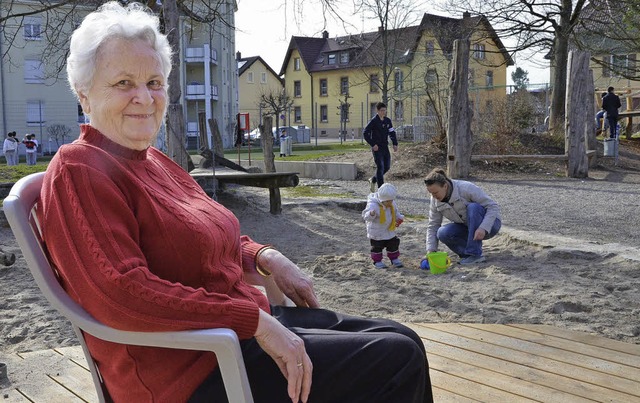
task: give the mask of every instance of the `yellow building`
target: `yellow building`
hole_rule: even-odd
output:
[[[462,20],[425,14],[419,25],[392,30],[372,32],[333,38],[325,31],[320,38],[292,37],[281,71],[285,78],[285,90],[294,100],[291,115],[291,125],[306,125],[312,127],[312,135],[338,137],[342,127],[346,138],[360,137],[363,128],[375,113],[375,104],[382,100],[383,88],[387,87],[388,115],[397,127],[420,125],[439,120],[446,123],[446,105],[449,75],[454,39],[470,36],[471,42],[470,75],[470,100],[476,109],[490,109],[491,103],[506,96],[506,67],[514,63],[486,18],[465,16]]]
[[[252,129],[257,127],[261,122],[261,116],[263,112],[260,106],[260,100],[262,95],[274,94],[279,94],[284,90],[284,85],[283,81],[273,69],[259,56],[242,58],[240,52],[236,52],[236,59],[238,66],[239,111],[241,113],[249,113],[250,119],[250,125]]]

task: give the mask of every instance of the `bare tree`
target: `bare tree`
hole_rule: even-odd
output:
[[[258,105],[262,112],[263,116],[273,116],[276,123],[276,133],[279,133],[279,119],[280,115],[285,113],[294,103],[293,99],[288,95],[284,89],[280,90],[275,90],[273,89],[269,91],[261,93],[259,99],[259,103]],[[266,142],[271,135],[266,133],[262,133],[262,143]]]
[[[54,139],[58,148],[61,146],[61,142],[65,145],[65,140],[70,134],[72,129],[63,124],[54,124],[47,127],[47,132],[50,138]]]
[[[484,15],[494,28],[499,37],[510,37],[515,42],[507,47],[510,52],[519,52],[523,54],[537,52],[548,53],[555,66],[555,74],[553,80],[550,118],[549,123],[550,129],[563,130],[564,114],[564,106],[566,94],[567,65],[570,39],[580,19],[587,0],[550,0],[546,1],[530,0],[451,0],[447,5],[447,11],[452,12],[462,12],[469,11],[473,14]]]

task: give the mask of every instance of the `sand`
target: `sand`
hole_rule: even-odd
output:
[[[360,213],[364,205],[362,198],[332,200],[328,198],[300,199],[284,197],[283,215],[275,216],[268,213],[267,195],[264,190],[235,187],[222,194],[219,200],[233,210],[240,219],[243,231],[258,241],[272,244],[289,256],[313,277],[318,296],[323,307],[359,315],[391,318],[404,322],[448,322],[545,324],[602,335],[613,339],[640,344],[640,253],[635,246],[601,244],[539,232],[526,231],[505,226],[499,235],[485,243],[486,263],[473,267],[454,265],[445,274],[435,275],[418,268],[424,253],[426,219],[412,215],[398,229],[405,268],[376,269],[371,265],[368,242]],[[0,268],[0,340],[0,363],[3,355],[78,344],[69,323],[47,304],[35,284],[6,222],[0,224],[0,248],[7,253],[15,253],[17,258],[13,265]]]

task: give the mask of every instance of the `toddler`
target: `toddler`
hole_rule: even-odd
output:
[[[397,191],[395,187],[388,183],[384,183],[377,192],[369,194],[366,208],[362,213],[363,218],[366,222],[367,236],[370,240],[371,248],[371,257],[376,268],[387,268],[388,266],[382,261],[383,255],[382,251],[386,248],[387,252],[387,256],[390,260],[393,266],[400,268],[404,266],[399,259],[400,254],[399,249],[400,239],[397,237],[395,229],[403,222],[404,217],[398,210],[394,200],[397,195]]]

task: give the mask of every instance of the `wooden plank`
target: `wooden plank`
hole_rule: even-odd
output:
[[[590,383],[566,377],[562,374],[563,368],[558,368],[553,372],[527,365],[529,361],[513,362],[492,356],[493,351],[491,346],[485,349],[480,345],[477,349],[483,352],[478,352],[465,348],[461,348],[456,345],[435,342],[430,340],[426,345],[429,359],[434,355],[446,356],[451,359],[484,368],[513,378],[514,386],[524,381],[535,384],[534,388],[546,389],[550,388],[584,398],[605,401],[612,399],[616,401],[627,401],[633,398],[631,395],[619,392]],[[510,356],[510,350],[504,349],[503,356]],[[554,362],[550,362],[551,367]],[[574,369],[570,367],[566,369]]]
[[[568,155],[527,155],[523,154],[521,155],[472,155],[471,158],[472,161],[495,160],[510,160],[514,161],[527,160],[553,160],[564,161],[568,160]]]
[[[512,361],[511,357],[519,352],[524,354],[523,358],[532,357],[535,363],[543,358],[556,362],[551,364],[552,368],[559,363],[571,364],[571,369],[565,374],[575,379],[593,378],[590,382],[634,396],[640,397],[640,384],[628,378],[628,371],[636,371],[631,367],[606,361],[601,359],[590,357],[529,341],[516,339],[498,334],[484,331],[461,324],[454,328],[449,327],[448,333],[465,338],[467,343],[473,340],[483,342],[486,349],[489,345],[510,349],[509,356],[498,350],[496,356],[508,361]],[[438,324],[419,324],[431,328],[438,329]],[[443,330],[448,328],[440,326]],[[502,325],[492,325],[497,327]]]
[[[587,345],[577,341],[560,338],[529,330],[506,326],[499,326],[483,324],[464,324],[467,326],[511,337],[540,343],[545,345],[591,357],[598,358],[608,361],[628,366],[628,374],[632,380],[640,382],[640,371],[636,370],[640,367],[640,356],[610,350],[602,347]]]
[[[80,366],[84,368],[85,370],[90,371],[89,367],[87,363],[86,358],[84,354],[81,346],[70,346],[68,347],[60,347],[53,349],[58,353],[68,358],[75,363]]]
[[[480,383],[475,382],[459,376],[442,371],[438,369],[431,369],[430,375],[433,385],[452,393],[460,395],[464,398],[476,400],[484,402],[531,402],[532,400],[501,391]],[[439,401],[437,400],[434,395],[434,401]]]
[[[66,366],[54,374],[50,374],[49,377],[66,389],[70,391],[86,402],[98,402],[98,397],[89,371],[76,364],[69,359]]]
[[[577,332],[549,325],[539,324],[534,325],[520,324],[509,324],[510,327],[515,327],[532,331],[542,333],[569,340],[572,340],[586,344],[605,348],[629,354],[632,354],[640,357],[640,345],[633,344],[615,340],[583,332]]]
[[[448,391],[447,390],[432,386],[433,396],[435,402],[442,403],[468,403],[479,402],[479,400],[474,399],[463,396],[459,394]]]
[[[485,334],[482,338],[469,337],[462,332],[463,326],[459,324],[455,325],[449,324],[426,324],[422,323],[410,325],[422,338],[427,340],[425,344],[428,352],[431,347],[431,343],[444,343],[465,350],[493,357],[503,361],[523,365],[551,373],[563,377],[601,386],[634,396],[639,392],[638,383],[630,380],[620,378],[597,370],[571,364],[556,360],[552,357],[547,358],[539,355],[534,351],[506,348],[495,343],[490,334]]]

